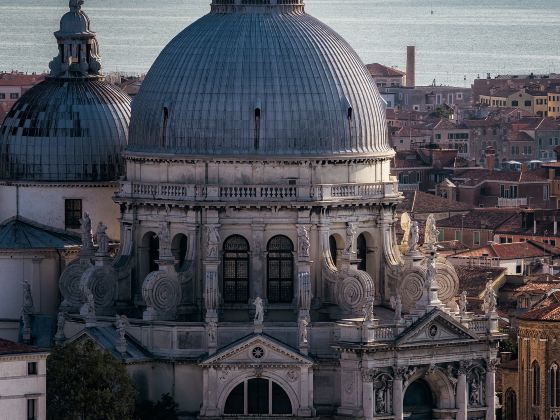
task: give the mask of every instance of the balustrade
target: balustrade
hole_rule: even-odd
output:
[[[348,184],[288,185],[219,185],[221,186],[159,183],[123,183],[117,197],[126,198],[143,198],[159,200],[189,200],[210,201],[310,201],[336,201],[342,199],[356,199],[383,198],[387,196],[396,196],[398,192],[397,182],[390,183]]]

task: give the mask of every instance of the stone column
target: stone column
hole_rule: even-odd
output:
[[[498,363],[498,359],[493,359],[487,362],[486,383],[486,403],[487,407],[486,420],[496,420],[495,396],[496,392],[495,385],[495,377],[496,367]]]
[[[403,402],[404,398],[403,393],[403,378],[407,368],[394,368],[395,373],[393,381],[393,406],[394,420],[404,420],[403,406]]]
[[[267,302],[266,295],[266,271],[265,267],[266,261],[266,245],[264,235],[265,225],[262,220],[254,219],[251,226],[252,232],[252,243],[250,257],[251,282],[249,285],[249,292],[251,303],[257,296]]]
[[[465,362],[461,362],[459,367],[457,387],[456,398],[456,408],[458,409],[457,420],[467,420],[468,409],[467,386],[467,365]]]
[[[373,420],[374,416],[374,400],[373,373],[368,370],[362,372],[362,403],[364,418],[364,420]]]

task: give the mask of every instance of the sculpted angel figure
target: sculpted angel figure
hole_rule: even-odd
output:
[[[303,318],[299,322],[299,323],[300,343],[305,344],[309,343],[308,342],[308,324],[307,320]]]
[[[299,256],[302,257],[309,257],[310,253],[310,247],[309,230],[310,229],[305,226],[299,226],[298,228],[299,250]]]
[[[484,310],[485,314],[489,314],[496,311],[497,306],[497,302],[496,293],[493,289],[490,283],[489,282],[486,286],[485,294],[484,297],[484,301],[482,309]]]
[[[92,231],[91,220],[88,213],[86,212],[85,212],[80,220],[80,226],[82,242],[82,245],[86,247],[91,247]]]
[[[212,258],[218,258],[218,250],[220,239],[217,227],[215,226],[207,226],[207,257]]]
[[[465,291],[463,291],[460,296],[459,301],[459,306],[460,314],[465,314],[467,311],[467,292]]]
[[[128,318],[124,315],[116,315],[116,317],[115,326],[118,334],[121,340],[125,340],[126,328],[128,327],[129,323]]]
[[[436,226],[436,221],[434,215],[430,214],[428,217],[425,228],[425,233],[424,244],[429,247],[434,247],[438,240],[439,232]]]
[[[402,318],[402,301],[400,295],[395,296],[392,296],[390,300],[391,306],[395,311],[395,315],[394,317],[396,321],[400,321]]]
[[[106,232],[107,228],[108,227],[102,223],[104,222],[99,222],[99,224],[96,231],[96,238],[98,245],[98,252],[104,254],[108,252],[108,237]]]
[[[254,303],[255,307],[255,312],[254,323],[257,324],[262,324],[264,320],[264,311],[263,302],[261,298],[260,297],[256,297],[253,303]]]
[[[408,241],[409,252],[412,252],[417,251],[418,247],[419,237],[419,226],[418,222],[415,221],[411,221],[409,234]]]
[[[401,246],[405,246],[404,247],[408,246],[411,224],[411,219],[408,213],[404,212],[401,216],[400,225],[403,232],[403,238],[402,236]]]

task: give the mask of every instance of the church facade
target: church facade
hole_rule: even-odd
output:
[[[107,226],[84,214],[81,219],[81,250],[59,279],[61,297],[56,342],[92,339],[125,363],[143,398],[155,400],[168,391],[176,399],[184,416],[206,419],[261,417],[391,419],[494,419],[498,333],[495,294],[487,290],[483,317],[467,312],[454,268],[436,253],[437,227],[430,216],[421,244],[418,223],[406,215],[397,221],[396,206],[402,199],[396,179],[390,175],[390,161],[394,154],[388,143],[384,104],[372,78],[353,49],[334,31],[305,13],[302,0],[213,0],[210,13],[194,23],[172,40],[155,62],[132,105],[128,142],[122,157],[126,171],[113,198],[120,210],[120,250],[114,258],[109,251]],[[398,222],[406,233],[399,244],[395,232]],[[72,2],[76,14],[81,17],[81,2]]]

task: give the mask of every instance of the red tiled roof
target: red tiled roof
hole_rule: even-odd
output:
[[[555,278],[555,280],[545,281],[531,281],[516,289],[515,295],[528,294],[533,294],[542,295],[542,294],[556,289],[556,290],[560,289],[560,279]]]
[[[509,209],[473,209],[472,211],[464,215],[455,215],[449,218],[440,220],[436,223],[439,227],[450,228],[481,229],[495,230],[496,229],[509,219],[515,216],[516,212]]]
[[[44,80],[46,76],[45,74],[28,74],[16,72],[10,73],[0,73],[0,86],[32,86]]]
[[[532,241],[525,241],[527,242],[522,242],[503,244],[492,244],[484,246],[483,247],[455,254],[454,257],[464,258],[473,257],[481,257],[485,256],[490,257],[499,258],[503,260],[509,260],[523,258],[537,258],[547,255],[560,256],[560,249],[544,244]]]
[[[494,282],[504,275],[507,270],[506,268],[496,267],[481,267],[475,266],[471,267],[467,266],[454,266],[459,279],[459,286],[461,291],[467,291],[468,297],[479,297],[484,291],[488,282]]]
[[[0,355],[22,354],[35,353],[42,353],[46,352],[46,350],[36,347],[24,344],[18,343],[13,342],[8,340],[0,339]]]
[[[405,200],[399,207],[404,211],[416,213],[436,213],[456,211],[467,211],[471,209],[471,206],[465,203],[453,201],[431,194],[419,191],[405,193]]]
[[[406,75],[406,73],[398,69],[393,67],[389,67],[378,63],[373,63],[371,64],[367,64],[366,67],[372,77],[401,77]]]
[[[519,316],[519,319],[537,321],[560,321],[560,290],[555,290],[550,292],[538,303],[529,311]]]

